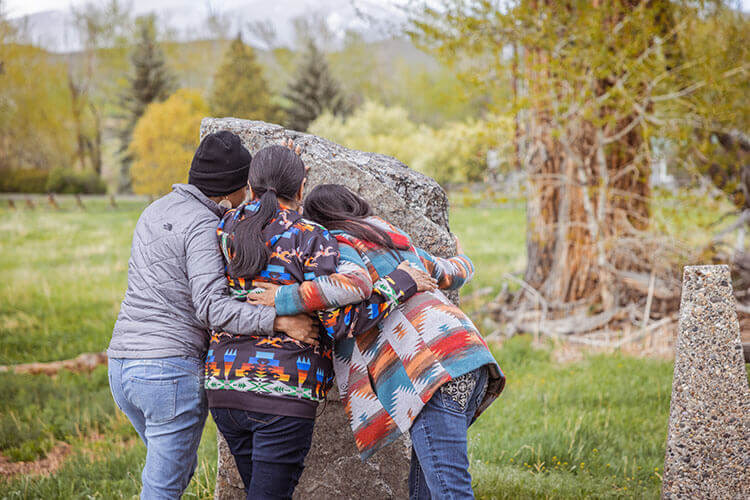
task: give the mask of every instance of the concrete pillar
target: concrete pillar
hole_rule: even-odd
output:
[[[677,342],[662,495],[668,499],[686,498],[750,499],[750,393],[744,362],[729,268],[723,266],[687,266],[684,271],[678,338]]]

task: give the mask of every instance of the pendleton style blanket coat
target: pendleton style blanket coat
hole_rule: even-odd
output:
[[[230,293],[243,302],[259,281],[286,286],[289,294],[280,293],[276,300],[278,308],[285,309],[285,296],[291,297],[295,291],[300,304],[304,304],[311,310],[317,310],[321,325],[319,345],[313,346],[296,341],[281,332],[270,335],[234,335],[224,332],[213,332],[207,357],[205,386],[210,406],[241,409],[277,415],[314,418],[317,404],[324,399],[333,380],[332,353],[334,339],[368,330],[379,321],[380,312],[392,308],[390,296],[395,299],[416,293],[416,284],[406,272],[397,269],[379,283],[377,292],[373,293],[369,274],[363,266],[340,266],[339,244],[323,227],[305,220],[295,211],[281,206],[262,233],[270,252],[269,260],[264,270],[250,280],[235,276],[226,269]],[[225,214],[216,231],[226,264],[232,260],[236,225],[259,208],[258,202],[251,202],[229,211]],[[322,310],[325,303],[334,300],[357,303],[346,308]],[[305,280],[317,280],[317,287],[304,287]],[[388,283],[399,287],[396,292]],[[360,308],[368,313],[358,314]]]
[[[401,305],[385,308],[379,315],[379,324],[364,333],[337,341],[333,362],[336,378],[358,449],[365,459],[409,430],[415,418],[439,387],[453,379],[483,366],[489,369],[489,382],[485,397],[477,410],[476,419],[497,397],[505,385],[505,377],[476,327],[464,313],[439,291],[416,294],[408,300],[401,294]],[[332,231],[338,241],[343,260],[345,255],[359,266],[365,266],[374,283],[390,273],[400,264],[399,258],[427,271],[438,280],[441,289],[457,289],[471,278],[474,270],[471,261],[463,255],[447,259],[439,258],[413,246],[408,235],[381,219],[373,217],[369,221],[387,231],[395,242],[410,247],[405,251],[393,252],[343,233]],[[306,287],[316,287],[316,281],[305,282]]]

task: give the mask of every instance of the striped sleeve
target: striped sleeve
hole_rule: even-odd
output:
[[[474,267],[469,257],[463,254],[448,258],[443,258],[434,256],[421,248],[417,248],[417,252],[423,264],[427,270],[438,282],[440,289],[454,290],[461,287],[470,281],[474,273]]]
[[[380,279],[375,283],[373,293],[367,300],[332,310],[320,312],[319,316],[323,325],[331,337],[337,340],[362,334],[374,328],[388,316],[394,309],[417,293],[417,285],[408,273],[399,269],[394,269],[391,273]]]
[[[339,249],[340,253],[340,260],[335,273],[316,277],[302,283],[283,286],[276,291],[275,301],[277,315],[293,315],[303,313],[309,313],[321,310],[340,307],[361,302],[370,297],[373,289],[373,283],[363,261],[355,249],[347,245],[341,245]]]

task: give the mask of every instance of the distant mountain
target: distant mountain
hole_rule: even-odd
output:
[[[55,10],[48,10],[13,19],[10,20],[19,30],[24,42],[35,45],[54,52],[66,52],[77,50],[80,45],[77,35],[72,28],[72,17],[69,11]]]
[[[387,39],[404,20],[402,12],[387,0],[244,0],[227,0],[214,3],[215,9],[226,22],[227,36],[232,36],[240,30],[247,42],[260,47],[264,47],[264,41],[257,38],[246,28],[250,22],[267,23],[276,34],[276,44],[284,46],[293,46],[295,36],[293,20],[298,17],[314,18],[323,20],[333,35],[332,46],[336,46],[343,38],[347,31],[356,31],[369,41]],[[211,37],[206,21],[209,15],[206,3],[198,1],[158,0],[134,0],[133,5],[135,15],[155,13],[162,28],[169,31],[179,42]],[[11,19],[14,24],[19,27],[26,41],[54,52],[70,52],[80,50],[81,43],[72,27],[71,11],[49,10]]]

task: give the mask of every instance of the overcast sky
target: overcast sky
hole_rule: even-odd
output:
[[[7,15],[12,18],[46,10],[66,10],[72,5],[81,5],[93,0],[0,0],[0,4],[4,6]],[[140,12],[153,10],[157,10],[163,7],[177,7],[185,3],[186,0],[131,0],[136,12]],[[247,3],[247,0],[212,0],[211,4],[221,10],[231,8],[237,5]],[[401,4],[408,0],[366,0],[371,3],[396,4]],[[750,5],[750,0],[743,0],[749,3]],[[101,0],[103,4],[105,0]],[[319,0],[323,2],[326,0]]]
[[[0,2],[4,7],[9,17],[15,17],[46,10],[66,10],[72,5],[80,5],[92,0],[0,0]],[[134,7],[137,12],[147,11],[164,7],[174,7],[184,4],[184,0],[133,0]],[[215,6],[221,8],[230,8],[238,4],[246,3],[247,0],[213,0],[211,3]],[[382,3],[386,4],[403,3],[408,0],[367,0],[372,3]],[[734,0],[741,4],[743,11],[750,11],[750,0]],[[326,0],[319,0],[323,2]]]

